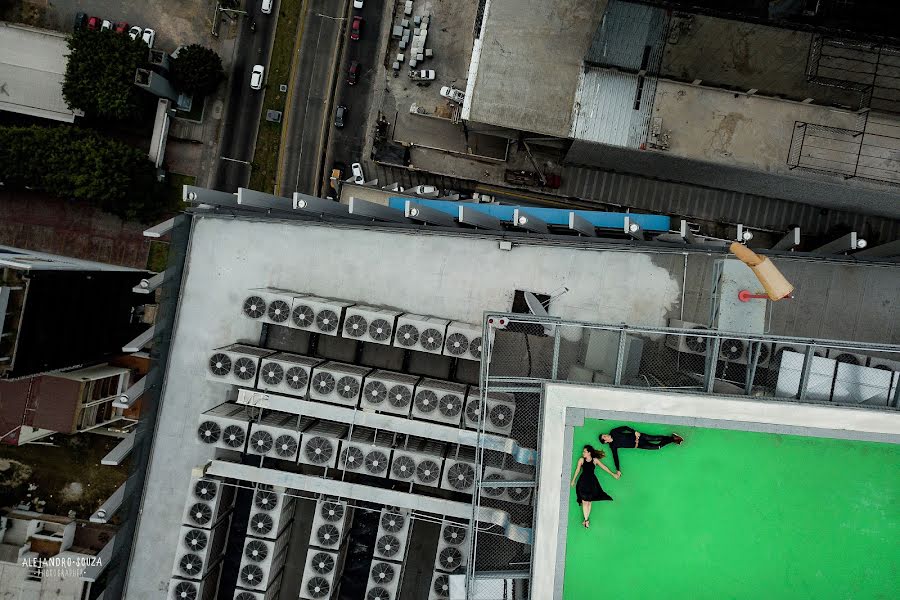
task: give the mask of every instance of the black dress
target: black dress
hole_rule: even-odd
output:
[[[582,467],[582,471],[575,486],[578,505],[583,501],[609,501],[613,500],[602,488],[595,474],[596,465],[591,462],[585,461]]]

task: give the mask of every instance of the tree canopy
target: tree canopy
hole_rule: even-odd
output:
[[[127,119],[140,115],[140,89],[134,85],[135,70],[148,64],[148,47],[140,38],[132,40],[129,35],[117,34],[109,30],[103,31],[78,30],[68,38],[69,53],[63,85],[63,95],[70,109],[80,109],[89,115],[119,119]]]
[[[183,92],[200,96],[204,96],[213,93],[225,76],[223,71],[221,58],[211,49],[197,44],[193,44],[179,50],[172,62],[172,76],[175,87]]]
[[[155,168],[144,152],[118,141],[102,136],[91,130],[74,126],[32,127],[0,127],[0,182],[10,189],[37,189],[60,197],[85,201],[124,219],[151,220],[170,210],[156,178]]]

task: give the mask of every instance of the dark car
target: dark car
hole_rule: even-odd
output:
[[[82,12],[77,12],[74,19],[73,31],[77,31],[83,29],[87,22],[88,17],[86,13]]]
[[[345,119],[348,109],[345,105],[338,105],[335,112],[334,126],[337,128],[343,128]]]
[[[88,19],[87,25],[87,29],[94,31],[101,29],[102,20],[98,17],[93,16]]]
[[[351,28],[350,39],[356,41],[360,39],[363,27],[364,21],[363,17],[356,15],[358,16],[354,16],[351,24]]]
[[[354,85],[358,82],[359,76],[360,67],[359,62],[354,60],[350,63],[348,71],[348,76],[347,81],[348,85]]]
[[[128,32],[129,28],[129,24],[123,21],[115,23],[114,28],[115,33],[124,34]]]

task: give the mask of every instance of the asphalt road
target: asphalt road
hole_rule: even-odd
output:
[[[248,184],[250,175],[250,163],[253,157],[252,141],[256,137],[264,94],[264,90],[253,90],[248,86],[253,65],[260,64],[268,67],[270,48],[276,24],[275,11],[270,15],[259,13],[259,2],[249,2],[247,8],[249,15],[240,17],[241,21],[232,70],[229,80],[227,109],[223,118],[220,145],[220,157],[216,163],[213,188],[221,191],[234,192]],[[255,19],[256,31],[251,31],[250,25]],[[222,23],[223,32],[228,24]]]

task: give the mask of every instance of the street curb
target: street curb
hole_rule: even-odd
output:
[[[284,171],[286,140],[288,133],[296,79],[300,61],[299,56],[309,4],[309,0],[302,0],[302,7],[297,30],[295,34],[295,43],[292,54],[291,70],[289,80],[289,85],[284,107],[282,124],[282,133],[279,145],[278,160],[275,177],[274,195],[281,196],[281,183]]]

